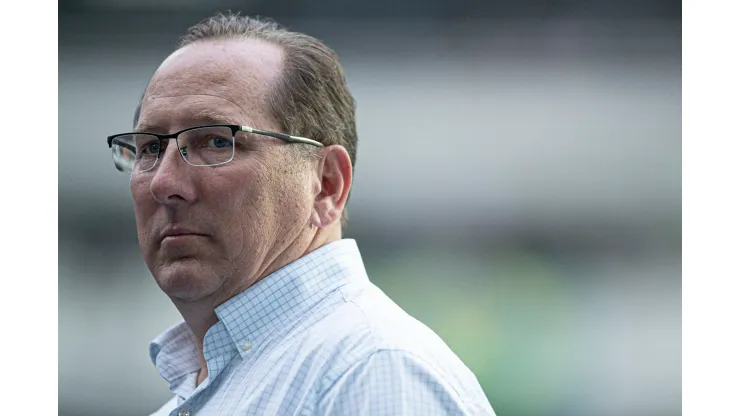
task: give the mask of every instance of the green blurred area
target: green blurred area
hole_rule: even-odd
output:
[[[378,261],[368,266],[371,279],[410,314],[433,329],[474,372],[499,415],[545,415],[558,401],[567,400],[567,350],[574,311],[569,306],[571,293],[562,275],[541,259],[525,253],[500,253],[486,257],[417,252],[404,254],[391,259]]]
[[[621,339],[617,329],[608,327],[609,322],[589,315],[610,312],[606,307],[584,296],[589,285],[595,286],[594,291],[608,290],[603,280],[578,275],[586,268],[529,251],[512,250],[487,254],[432,250],[421,250],[365,259],[371,279],[410,314],[433,329],[474,372],[499,416],[516,415],[588,414],[589,396],[600,394],[624,381],[609,372],[609,360],[628,361],[639,356],[629,357],[629,350],[609,351],[609,346],[630,343],[630,347],[639,349],[642,341],[638,339]],[[650,401],[648,389],[641,398],[630,392],[617,393],[618,401],[626,398],[635,403],[625,403],[625,407],[651,408],[638,403]],[[671,414],[680,404],[680,385],[676,402],[657,405],[656,414]],[[659,392],[676,387],[675,381],[669,385],[652,385],[643,381],[640,385]],[[595,363],[580,354],[591,345],[602,351],[591,351]],[[611,266],[602,260],[603,274],[609,274],[609,267],[630,268],[618,262]],[[680,357],[680,338],[676,337],[673,352]],[[615,292],[616,301],[629,304],[630,300]],[[646,316],[645,326],[659,325]],[[647,275],[636,278],[648,281],[652,278]],[[664,371],[657,362],[655,372]],[[681,334],[677,333],[666,333],[668,338]],[[612,310],[619,318],[620,309]],[[585,384],[593,383],[591,391]],[[580,334],[588,333],[585,341]],[[641,322],[629,322],[637,327]],[[595,326],[587,326],[595,320]]]

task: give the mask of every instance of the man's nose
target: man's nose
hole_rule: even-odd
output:
[[[170,206],[194,203],[196,196],[195,188],[192,178],[192,167],[184,160],[174,140],[172,140],[160,154],[157,164],[154,169],[154,175],[151,182],[150,187],[152,195],[157,202]]]

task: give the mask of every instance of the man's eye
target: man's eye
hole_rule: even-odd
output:
[[[145,154],[159,154],[161,150],[161,145],[159,141],[152,141],[148,143],[147,143],[142,147],[141,152]]]
[[[232,140],[224,137],[215,136],[208,139],[206,147],[219,149],[224,148],[230,148],[232,145]]]

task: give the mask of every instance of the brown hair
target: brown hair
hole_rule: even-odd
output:
[[[343,70],[334,51],[316,38],[301,33],[289,31],[270,19],[219,13],[191,27],[179,42],[178,49],[201,40],[250,38],[263,40],[281,47],[285,54],[282,71],[267,97],[268,112],[278,122],[287,134],[311,138],[327,145],[341,145],[347,150],[354,170],[357,146],[357,137],[355,117],[356,103],[348,89]],[[345,207],[341,221],[344,226],[347,221],[347,211]],[[138,119],[138,108],[134,119]]]

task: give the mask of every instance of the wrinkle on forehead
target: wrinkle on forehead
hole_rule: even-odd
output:
[[[198,94],[187,95],[159,96],[151,96],[142,102],[141,116],[136,127],[137,131],[157,131],[166,132],[193,127],[204,124],[249,124],[253,120],[262,116],[260,109],[255,106],[251,112],[249,107],[244,109],[236,103],[228,99],[210,94]]]
[[[147,97],[147,101],[152,101],[171,98],[184,98],[186,97],[190,98],[195,97],[209,97],[227,101],[228,102],[236,107],[239,107],[239,104],[233,101],[228,98],[214,94],[182,94],[178,95],[163,95],[151,96]],[[212,114],[216,113],[215,111],[209,108],[205,108],[201,110],[196,114],[205,114],[210,112]]]
[[[183,120],[187,124],[177,125],[183,129],[208,124],[215,124],[254,125],[254,114],[245,113],[235,102],[211,95],[204,95],[204,97],[214,97],[221,101],[194,101],[192,97],[200,97],[196,95],[193,96],[172,96],[151,98],[146,104],[147,106],[145,114],[136,125],[137,131],[161,131],[178,130],[171,123],[177,120]],[[190,104],[179,110],[166,99],[189,98]],[[162,123],[157,121],[159,115],[163,113],[167,115],[168,122]]]

